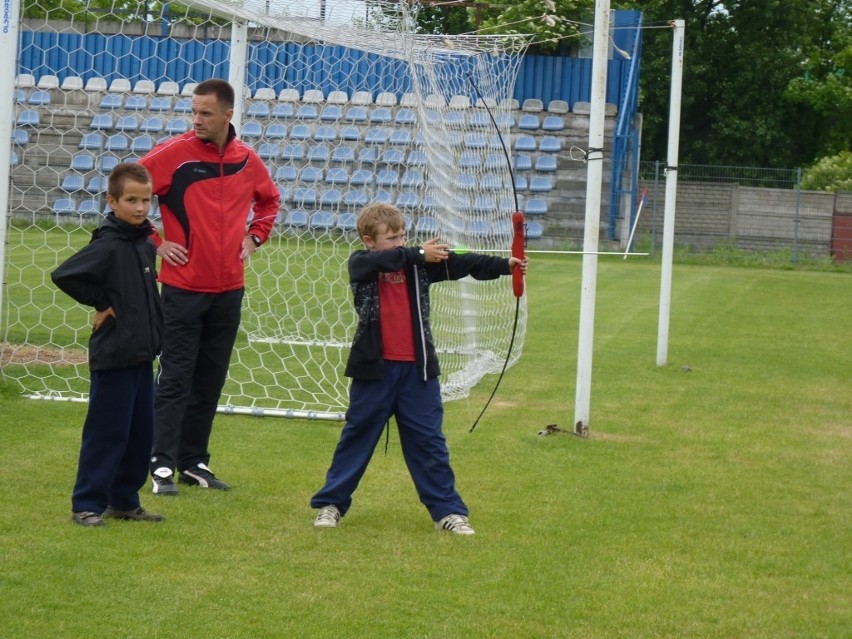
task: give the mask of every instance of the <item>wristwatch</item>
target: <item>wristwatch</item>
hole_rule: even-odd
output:
[[[249,236],[255,245],[255,246],[259,248],[261,246],[262,242],[258,236],[253,234],[250,234]]]

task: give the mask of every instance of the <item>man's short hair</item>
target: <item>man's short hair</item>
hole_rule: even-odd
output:
[[[225,107],[226,110],[234,108],[235,100],[235,93],[233,87],[225,80],[215,78],[203,81],[196,85],[193,91],[193,95],[215,95],[219,104]]]
[[[356,227],[360,237],[369,236],[375,239],[381,225],[384,223],[389,231],[399,231],[405,227],[405,220],[400,210],[396,207],[390,204],[384,203],[372,203],[365,206],[359,214],[356,223]]]
[[[123,162],[115,166],[110,173],[108,179],[108,194],[116,200],[120,199],[124,192],[125,184],[129,181],[133,181],[142,184],[150,184],[152,181],[149,171],[142,165],[134,162]]]

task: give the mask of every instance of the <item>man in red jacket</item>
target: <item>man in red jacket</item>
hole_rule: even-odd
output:
[[[197,84],[192,99],[192,131],[164,141],[139,161],[151,174],[162,217],[163,237],[156,252],[162,259],[160,274],[164,312],[165,333],[155,392],[155,429],[150,467],[154,494],[177,494],[176,477],[180,483],[222,490],[230,488],[210,470],[208,444],[216,409],[227,375],[231,353],[238,332],[244,288],[244,264],[246,259],[268,239],[279,210],[280,194],[261,159],[250,146],[238,139],[232,123],[235,90],[224,80],[213,79]]]

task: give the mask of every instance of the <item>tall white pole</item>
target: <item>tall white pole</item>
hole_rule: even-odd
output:
[[[657,366],[663,366],[667,363],[668,339],[670,316],[673,250],[674,242],[678,155],[680,123],[685,24],[685,20],[674,20],[671,80],[667,163],[662,254],[662,261],[658,331]]]
[[[15,119],[15,109],[13,97],[15,86],[15,79],[17,74],[20,0],[4,0],[2,19],[2,27],[0,27],[0,50],[8,52],[4,57],[7,62],[0,64],[0,95],[8,97],[0,101],[0,329],[3,329],[2,322],[5,316],[3,295],[5,276],[7,226],[10,215],[9,209],[11,184],[10,176],[11,170],[12,130]]]
[[[601,208],[601,199],[606,93],[610,22],[610,0],[597,0],[595,11],[589,137],[587,156],[587,180],[583,256],[582,284],[580,310],[574,422],[574,433],[580,435],[587,435],[589,426],[597,269]]]
[[[234,21],[232,25],[228,81],[234,89],[236,95],[232,121],[238,132],[241,130],[243,106],[245,99],[245,85],[248,44],[248,30],[247,23],[240,21]]]

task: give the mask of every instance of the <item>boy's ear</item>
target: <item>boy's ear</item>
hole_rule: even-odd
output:
[[[363,235],[361,239],[362,239],[362,241],[368,248],[372,248],[374,244],[374,241],[371,235]]]

